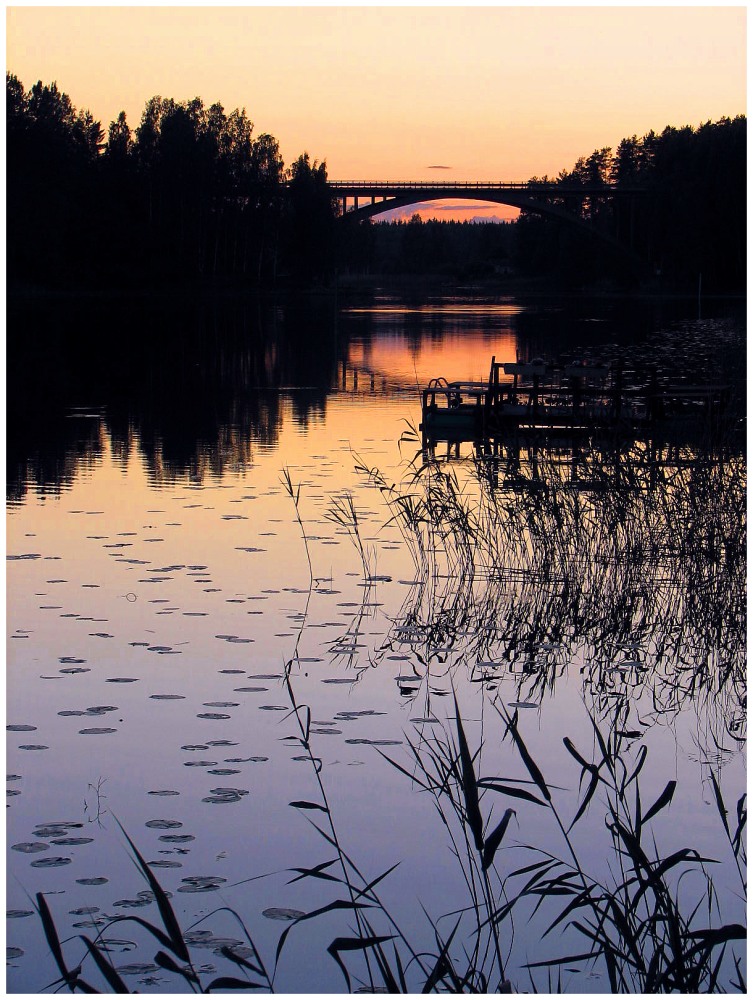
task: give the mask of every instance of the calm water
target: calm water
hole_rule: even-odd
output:
[[[691,847],[722,862],[713,873],[726,921],[744,922],[744,906],[708,775],[713,769],[732,815],[745,786],[740,595],[730,596],[731,615],[720,626],[683,606],[698,595],[690,573],[687,592],[642,596],[652,631],[596,639],[591,618],[549,620],[554,604],[538,605],[525,580],[478,578],[462,597],[451,571],[427,587],[370,471],[379,469],[388,485],[400,482],[418,447],[409,430],[420,422],[417,387],[433,377],[484,379],[491,361],[566,350],[612,352],[634,339],[651,352],[654,332],[681,321],[689,352],[729,343],[741,321],[724,309],[700,322],[671,309],[452,299],[401,300],[380,294],[370,301],[176,307],[147,301],[12,310],[8,328],[24,339],[9,355],[8,660],[8,990],[35,993],[58,978],[29,898],[44,890],[62,935],[93,934],[93,922],[108,916],[159,918],[125,846],[116,816],[170,893],[184,928],[226,904],[240,913],[271,967],[283,924],[263,912],[285,907],[306,913],[337,897],[333,884],[289,872],[332,860],[333,851],[294,801],[320,801],[315,769],[301,746],[283,675],[288,663],[295,699],[311,709],[311,741],[340,842],[368,878],[401,864],[381,885],[384,899],[420,947],[434,942],[422,905],[434,919],[468,904],[464,878],[432,801],[384,758],[413,770],[408,741],[454,733],[454,692],[484,775],[525,777],[493,704],[518,709],[520,730],[550,784],[571,790],[567,814],[577,811],[579,770],[562,746],[568,736],[588,755],[594,743],[588,712],[603,720],[616,693],[630,694],[631,753],[650,750],[641,793],[646,810],[671,779],[678,782],[671,806],[656,819],[663,852]],[[340,991],[345,982],[325,948],[353,922],[335,913],[291,930],[274,984],[282,992]],[[138,991],[173,992],[177,980],[151,964],[156,949],[132,922],[108,931],[113,959]],[[556,827],[518,799],[507,840],[560,851]],[[523,964],[559,953],[521,922],[511,939],[508,975],[522,990],[530,986]],[[581,827],[584,849],[604,868],[604,810],[596,796]],[[609,983],[583,961],[566,974],[569,990],[606,992]],[[196,928],[240,940],[238,927],[219,913]],[[336,518],[349,496],[357,513],[359,538]],[[197,964],[225,968],[204,940]],[[460,483],[473,480],[468,460],[453,465]],[[299,496],[297,509],[283,482],[285,470]],[[85,953],[80,939],[69,946],[72,964]]]

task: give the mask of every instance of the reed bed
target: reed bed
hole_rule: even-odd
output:
[[[745,738],[745,464],[741,455],[679,448],[660,468],[647,466],[642,448],[616,456],[594,450],[587,458],[592,490],[576,490],[560,464],[536,453],[512,471],[482,458],[460,471],[421,455],[398,485],[359,462],[359,470],[380,491],[414,561],[417,580],[382,645],[382,652],[410,643],[416,671],[443,671],[452,686],[460,668],[482,682],[492,717],[479,735],[463,716],[457,699],[447,721],[406,734],[407,756],[382,758],[435,805],[439,829],[461,869],[466,894],[420,928],[407,929],[384,902],[381,889],[395,869],[366,873],[342,842],[327,792],[327,777],[311,731],[311,709],[297,700],[292,659],[283,681],[290,703],[291,739],[310,760],[312,796],[291,803],[309,822],[326,849],[320,864],[290,869],[293,878],[323,885],[322,905],[296,916],[280,934],[274,955],[262,956],[240,915],[222,907],[243,931],[244,944],[217,946],[230,970],[207,981],[192,958],[192,938],[181,929],[168,895],[124,831],[134,860],[158,907],[160,923],[129,916],[155,944],[154,963],[191,992],[242,990],[273,992],[279,963],[292,960],[293,941],[322,917],[339,913],[347,923],[325,948],[348,992],[566,992],[574,969],[600,974],[612,993],[745,992],[745,927],[732,917],[746,894],[746,796],[729,808],[713,767],[703,768],[719,815],[719,856],[705,857],[689,843],[673,843],[661,821],[678,793],[676,778],[667,779],[658,795],[646,793],[648,747],[632,726],[635,698],[649,690],[655,718],[671,716],[692,701],[704,704],[715,743],[739,745]],[[517,709],[513,713],[493,683],[503,674],[514,677],[518,693],[533,697],[552,689],[578,650],[591,728],[589,739],[564,737],[564,754],[572,769],[567,785],[547,779],[526,740]],[[45,896],[37,894],[37,910],[60,977],[52,989],[129,991],[102,942],[111,923],[93,936],[62,940]],[[365,546],[354,499],[344,495],[333,502],[329,518],[352,538],[368,585],[375,571],[373,552]],[[723,859],[739,880],[733,900],[715,884],[714,867]],[[308,551],[298,491],[287,474],[284,479]],[[504,773],[486,773],[487,755],[497,761],[503,748]],[[521,924],[525,923],[528,960],[519,962]]]
[[[291,738],[308,754],[316,786],[313,798],[290,803],[307,816],[325,846],[326,859],[317,865],[290,869],[294,881],[313,878],[333,888],[322,905],[296,916],[279,937],[274,956],[265,960],[239,914],[227,906],[211,912],[204,921],[224,910],[242,930],[247,944],[217,942],[215,953],[236,967],[237,974],[218,975],[207,982],[192,954],[195,938],[183,931],[166,893],[126,832],[122,832],[158,907],[160,924],[136,916],[113,918],[92,938],[78,934],[72,961],[73,939],[62,940],[44,894],[37,894],[37,911],[61,977],[47,989],[67,988],[71,992],[130,992],[107,948],[107,935],[116,923],[134,921],[155,942],[154,965],[174,976],[186,992],[275,991],[275,976],[288,944],[309,922],[339,911],[355,922],[331,940],[326,951],[339,968],[347,991],[405,993],[564,992],[575,967],[603,974],[612,993],[681,993],[745,992],[745,927],[724,917],[727,901],[717,893],[711,869],[719,859],[704,857],[691,846],[664,851],[652,821],[672,804],[678,782],[671,779],[649,805],[640,792],[648,751],[625,738],[630,705],[623,699],[605,726],[592,718],[593,754],[566,736],[563,742],[580,789],[574,804],[571,790],[548,782],[521,734],[518,717],[496,701],[498,724],[491,739],[511,745],[511,774],[489,776],[483,773],[483,742],[472,750],[457,701],[447,725],[409,741],[411,761],[385,760],[434,802],[452,851],[463,872],[468,895],[445,913],[426,917],[430,933],[406,932],[381,900],[378,888],[398,864],[376,875],[364,874],[342,845],[329,801],[321,761],[312,745],[310,708],[297,702],[288,664],[285,681],[296,732]],[[746,796],[739,798],[732,821],[714,773],[709,772],[725,848],[735,865],[741,898],[746,893]],[[556,937],[558,954],[525,963],[526,982],[512,983],[508,971],[518,915],[525,921],[530,950],[545,954],[548,935]],[[598,812],[607,849],[607,872],[598,871],[591,837],[579,844],[577,826],[590,812]],[[560,851],[540,846],[542,823],[548,823],[559,837]],[[540,909],[539,942],[530,933]],[[511,841],[510,830],[515,825],[526,839]]]
[[[410,464],[403,482],[390,484],[378,470],[357,466],[382,494],[415,562],[417,583],[397,618],[387,644],[398,646],[406,636],[423,639],[424,648],[450,650],[452,658],[491,678],[514,673],[526,697],[552,689],[560,670],[577,655],[584,660],[584,685],[595,702],[605,706],[617,694],[650,686],[657,714],[672,715],[691,699],[705,702],[726,738],[740,744],[745,738],[746,566],[746,468],[743,456],[718,449],[665,448],[661,461],[641,444],[616,453],[593,448],[582,460],[589,488],[573,483],[570,470],[545,451],[529,450],[523,470],[517,465],[512,476],[499,459],[478,458],[457,467],[422,454]]]

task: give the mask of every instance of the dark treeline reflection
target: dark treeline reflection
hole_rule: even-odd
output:
[[[489,299],[484,307],[468,296],[436,297],[416,287],[411,295],[380,292],[353,300],[354,310],[340,311],[328,297],[289,294],[276,298],[199,296],[10,297],[7,314],[8,488],[10,498],[20,500],[28,488],[56,492],[101,457],[107,442],[125,465],[138,441],[154,483],[188,475],[195,480],[248,466],[253,447],[276,447],[286,405],[299,426],[326,415],[327,396],[335,389],[382,390],[401,376],[381,369],[371,346],[385,342],[404,352],[405,388],[415,386],[412,357],[420,366],[422,350],[468,334],[489,341],[483,367],[498,348],[499,336],[512,336],[522,356],[569,356],[576,349],[610,361],[623,349],[637,363],[662,365],[674,372],[679,360],[692,372],[730,384],[742,406],[745,369],[738,343],[742,323],[737,306],[718,303],[721,319],[688,321],[688,304],[675,300],[642,304],[635,300],[504,301]],[[672,327],[672,344],[652,338],[651,330]],[[361,358],[354,369],[349,355],[355,341]],[[456,377],[457,372],[437,370],[426,376]],[[468,304],[480,307],[465,313]]]
[[[126,463],[137,439],[155,483],[187,474],[194,478],[245,467],[251,459],[252,445],[275,446],[282,425],[284,399],[290,396],[293,417],[300,425],[325,412],[328,391],[334,385],[348,346],[338,337],[332,305],[320,300],[288,298],[283,306],[254,300],[233,301],[179,300],[146,297],[126,300],[98,299],[45,302],[14,302],[9,306],[8,389],[8,491],[11,499],[21,499],[29,487],[56,492],[101,456],[106,432],[118,459]]]

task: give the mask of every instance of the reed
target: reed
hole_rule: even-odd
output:
[[[290,942],[318,919],[339,913],[351,922],[326,947],[348,991],[427,992],[510,992],[513,988],[564,992],[573,965],[601,972],[613,992],[745,992],[744,926],[725,915],[731,899],[717,889],[712,872],[720,857],[705,857],[688,842],[670,843],[661,820],[678,794],[677,778],[668,777],[659,794],[647,795],[644,781],[649,751],[632,721],[633,706],[644,694],[653,706],[649,721],[670,718],[692,702],[704,705],[715,746],[740,745],[745,737],[745,619],[746,475],[744,458],[725,449],[676,449],[659,466],[639,447],[618,453],[593,448],[582,469],[593,488],[578,490],[555,456],[532,450],[522,463],[484,457],[459,470],[422,455],[412,460],[401,483],[389,483],[379,470],[357,465],[381,496],[413,559],[418,577],[382,645],[382,653],[410,641],[416,674],[454,676],[461,670],[484,684],[483,704],[492,706],[495,727],[475,742],[457,699],[446,723],[406,735],[408,759],[381,756],[434,803],[443,835],[462,872],[466,895],[409,933],[384,902],[380,889],[396,866],[368,875],[341,841],[311,730],[311,710],[295,697],[292,659],[283,678],[296,731],[288,738],[303,749],[311,764],[315,793],[291,803],[310,823],[328,851],[319,865],[290,868],[291,877],[331,887],[334,894],[284,928],[271,961],[265,963],[237,912],[224,908],[242,927],[247,946],[219,950],[235,971],[206,981],[191,959],[191,936],[182,931],[167,894],[123,830],[137,868],[153,893],[161,923],[120,916],[92,937],[61,938],[44,894],[36,896],[43,931],[61,976],[50,988],[129,992],[101,940],[113,922],[134,921],[155,944],[154,962],[192,992],[245,989],[273,992],[277,968],[290,955]],[[572,736],[563,738],[564,756],[573,768],[569,788],[553,784],[536,760],[516,710],[512,714],[498,692],[501,675],[513,676],[519,697],[542,697],[576,659],[583,663],[582,680],[588,704],[590,750]],[[705,769],[717,808],[722,849],[739,880],[738,897],[746,896],[746,796],[729,809],[713,768]],[[376,569],[352,495],[334,499],[329,518],[353,540],[368,584]],[[308,558],[311,597],[314,579],[297,488],[286,471],[282,480],[293,503]],[[535,955],[514,971],[519,922]],[[505,774],[487,774],[486,755],[504,750]],[[594,848],[594,828],[603,840]]]
[[[263,990],[274,993],[272,980],[247,928],[237,912],[227,907],[220,908],[232,917],[244,934],[246,945],[241,949],[228,945],[219,945],[218,952],[238,970],[239,975],[220,975],[208,981],[199,972],[191,957],[190,937],[181,927],[169,897],[127,833],[116,819],[130,850],[135,866],[148,885],[158,909],[162,926],[137,916],[120,916],[111,918],[98,931],[93,939],[86,935],[76,935],[85,948],[78,947],[74,962],[64,956],[64,944],[71,950],[72,937],[61,941],[51,910],[43,893],[36,893],[36,906],[48,946],[60,973],[60,978],[45,988],[55,990],[65,987],[71,992],[93,993],[102,991],[102,983],[106,987],[105,992],[124,993],[132,992],[111,959],[106,936],[115,925],[130,923],[137,924],[158,947],[153,956],[154,965],[175,976],[185,992],[202,993],[235,990]],[[84,976],[84,965],[89,959],[91,971]],[[220,911],[216,910],[197,922],[196,926]]]
[[[595,704],[606,706],[615,694],[651,688],[658,712],[668,717],[689,700],[704,701],[719,730],[718,737],[740,743],[745,736],[746,564],[746,468],[742,456],[716,451],[675,449],[659,473],[641,448],[613,455],[594,449],[586,460],[591,490],[576,489],[554,457],[533,450],[527,464],[528,479],[499,477],[499,459],[492,476],[488,459],[450,470],[426,455],[410,464],[401,483],[388,483],[378,470],[369,470],[372,482],[384,496],[392,519],[399,524],[418,571],[419,582],[407,601],[386,643],[397,646],[408,628],[432,641],[440,630],[455,659],[473,664],[494,662],[520,679],[521,695],[551,690],[563,665],[577,656],[585,661],[584,683]]]

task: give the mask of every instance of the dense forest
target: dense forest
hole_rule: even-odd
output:
[[[610,200],[584,198],[578,202],[563,198],[559,203],[619,240],[639,262],[645,262],[650,275],[669,287],[687,287],[701,279],[708,290],[742,290],[746,279],[746,117],[741,116],[693,127],[667,127],[660,133],[622,139],[614,152],[609,148],[595,150],[589,157],[579,159],[571,171],[562,171],[557,178],[533,178],[568,186],[613,184],[626,189],[643,189],[638,195]],[[518,227],[518,255],[521,266],[531,271],[555,270],[571,281],[580,273],[625,275],[630,273],[629,259],[607,251],[596,241],[584,240],[582,231],[524,212]]]
[[[549,199],[612,240],[611,244],[565,221],[525,211],[513,224],[426,222],[337,222],[337,204],[328,191],[326,166],[303,153],[286,168],[275,137],[255,134],[245,109],[227,113],[221,105],[154,97],[147,102],[137,127],[132,129],[122,111],[105,131],[87,110],[78,111],[56,84],[36,83],[28,92],[14,74],[7,74],[7,275],[9,287],[97,288],[194,286],[262,287],[327,285],[339,274],[422,274],[495,280],[511,274],[549,277],[565,287],[597,286],[602,281],[618,285],[688,289],[702,281],[706,291],[741,291],[746,285],[746,120],[744,116],[622,139],[616,150],[598,149],[555,178],[530,178],[563,186],[563,196]],[[573,188],[597,184],[641,190],[627,197],[603,199],[573,194]]]
[[[133,132],[122,111],[106,133],[87,111],[78,111],[56,84],[37,83],[27,93],[17,77],[7,74],[8,283],[110,285],[135,282],[157,286],[201,280],[253,284],[273,283],[279,274],[289,273],[306,282],[325,278],[333,267],[333,215],[326,183],[326,165],[312,162],[305,152],[286,171],[274,136],[253,134],[253,125],[243,109],[227,114],[219,103],[206,108],[199,97],[185,103],[153,96],[147,103],[138,126]]]

